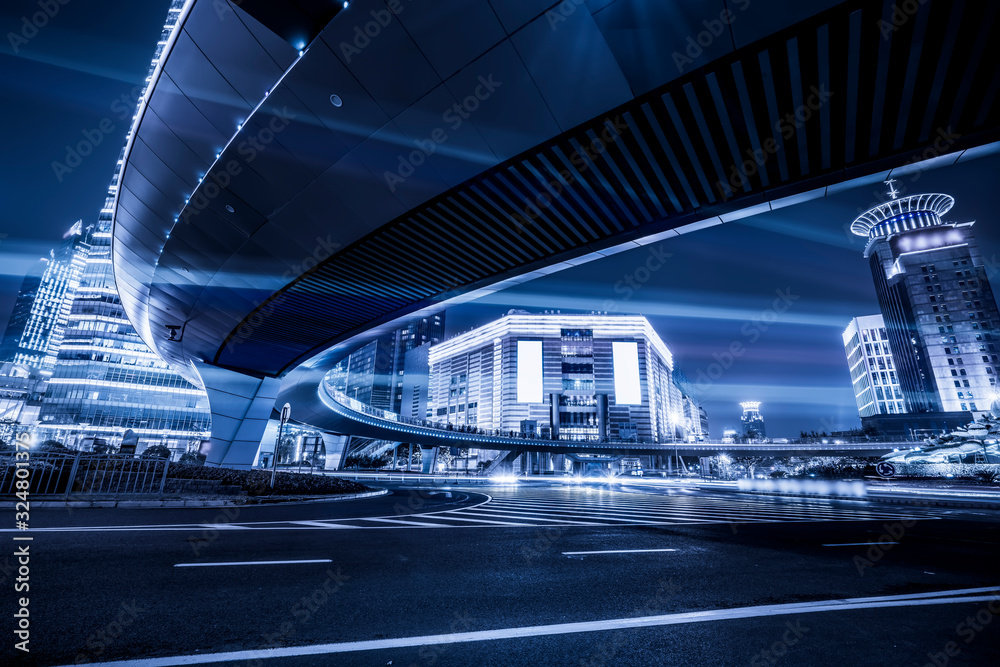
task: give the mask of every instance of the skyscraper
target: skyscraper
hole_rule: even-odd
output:
[[[883,317],[879,314],[853,318],[842,335],[860,417],[868,417],[878,414],[902,414],[906,412],[903,396],[896,374],[894,362]]]
[[[339,363],[330,373],[330,383],[348,396],[379,409],[400,413],[402,408],[403,384],[407,353],[423,344],[440,342],[444,339],[445,317],[443,312],[432,315],[375,339],[354,352]],[[427,373],[425,368],[417,371]]]
[[[972,411],[988,409],[995,390],[997,371],[1000,366],[996,346],[1000,341],[1000,313],[972,229],[974,221],[956,222],[943,220],[955,200],[946,194],[921,194],[900,198],[890,179],[889,199],[865,212],[853,221],[852,232],[868,239],[864,254],[870,263],[876,291],[907,412]]]
[[[0,360],[33,367],[47,375],[51,373],[67,322],[70,304],[78,285],[89,250],[89,236],[91,228],[84,229],[81,221],[77,221],[64,236],[63,242],[58,249],[50,251],[49,257],[41,260],[41,265],[25,277],[20,290],[0,348]]]
[[[81,448],[98,438],[118,441],[126,429],[132,429],[139,437],[139,452],[151,445],[162,444],[178,452],[198,448],[209,436],[211,418],[206,394],[176,373],[145,345],[127,318],[115,285],[111,256],[113,208],[122,166],[123,148],[97,224],[89,234],[89,247],[74,297],[66,300],[67,322],[51,379],[42,402],[39,418],[41,430],[50,436]],[[182,0],[173,0],[163,32],[150,67],[152,73],[183,5]]]
[[[759,410],[761,403],[753,401],[739,403],[743,410],[741,419],[744,435],[751,440],[762,440],[766,438],[766,432],[764,422]]]
[[[210,419],[206,394],[179,376],[145,345],[126,317],[115,287],[110,258],[112,236],[111,231],[110,208],[106,206],[91,237],[90,251],[75,296],[71,301],[67,324],[54,368],[39,414],[40,426],[58,440],[85,448],[87,438],[118,440],[126,429],[133,429],[140,437],[139,451],[152,444],[162,444],[182,452],[198,446],[209,437]]]

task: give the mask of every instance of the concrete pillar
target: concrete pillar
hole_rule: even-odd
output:
[[[422,456],[422,473],[433,473],[435,470],[438,448],[436,447],[425,447],[421,446]]]
[[[206,460],[207,465],[248,469],[252,466],[274,406],[281,382],[279,378],[258,378],[206,364],[195,364],[208,397],[212,420],[212,432]]]
[[[325,463],[325,470],[340,470],[346,457],[350,441],[350,436],[333,434],[324,432],[322,435],[326,454]]]

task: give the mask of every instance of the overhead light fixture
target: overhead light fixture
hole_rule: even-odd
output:
[[[333,94],[330,97],[330,101],[334,106],[338,108],[342,106],[343,102],[342,98],[339,95]]]
[[[228,204],[225,207],[228,212],[233,213],[235,212],[233,206]]]

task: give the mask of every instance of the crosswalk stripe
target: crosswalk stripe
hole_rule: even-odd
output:
[[[437,524],[422,522],[412,519],[405,519],[407,520],[399,519],[377,518],[362,518],[358,519],[354,519],[351,521],[361,521],[380,522],[406,525],[413,526],[440,527],[442,524]]]

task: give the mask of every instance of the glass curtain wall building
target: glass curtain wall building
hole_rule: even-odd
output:
[[[51,374],[69,315],[69,307],[79,283],[88,254],[91,228],[84,229],[81,221],[77,221],[66,234],[59,248],[50,252],[40,270],[26,276],[21,287],[0,348],[0,360],[37,368],[44,376]]]
[[[906,412],[902,391],[897,378],[888,336],[882,314],[853,318],[842,335],[860,417],[867,417],[878,414],[902,414]]]
[[[407,353],[422,345],[438,343],[444,339],[445,313],[438,313],[408,325],[393,332],[379,337],[357,350],[337,364],[328,376],[327,382],[348,396],[376,408],[399,414],[403,412],[404,375],[407,371]]]
[[[502,318],[429,348],[431,420],[501,433],[535,433],[541,437],[572,441],[627,440],[666,442],[688,434],[678,429],[700,430],[697,407],[684,405],[683,394],[672,382],[673,355],[644,317],[627,315],[538,313],[512,311]],[[690,412],[691,421],[683,419]]]
[[[69,301],[67,323],[51,378],[40,409],[39,424],[41,434],[79,448],[88,448],[99,438],[116,445],[126,429],[132,429],[139,437],[138,453],[152,445],[163,444],[176,453],[198,449],[210,434],[211,418],[206,394],[176,373],[144,344],[126,316],[115,286],[111,255],[112,231],[112,209],[122,168],[123,149],[97,224],[89,236],[89,250],[74,297]],[[175,0],[172,4],[150,69],[152,73],[179,15],[183,2]]]
[[[997,348],[1000,343],[1000,313],[972,229],[974,222],[953,222],[943,219],[955,201],[947,194],[921,194],[897,199],[898,192],[891,188],[889,200],[865,212],[852,223],[852,232],[868,239],[864,254],[869,261],[895,367],[907,413],[943,411],[947,412],[988,410],[994,394],[1000,361]]]

